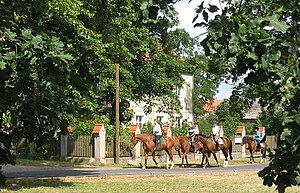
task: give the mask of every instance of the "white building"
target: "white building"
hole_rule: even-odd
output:
[[[192,101],[193,85],[193,76],[191,75],[185,74],[181,76],[184,78],[184,83],[181,88],[177,89],[174,89],[174,92],[176,92],[180,101],[181,106],[180,113],[181,114],[176,114],[174,115],[174,119],[175,119],[173,123],[175,126],[180,126],[183,120],[192,121],[193,123],[193,105]],[[132,121],[133,124],[139,124],[141,128],[144,123],[151,122],[155,119],[159,120],[163,123],[168,123],[173,122],[170,120],[170,116],[166,113],[158,112],[156,107],[152,107],[152,112],[148,114],[145,114],[144,109],[145,104],[141,103],[137,104],[133,102],[130,103],[130,108],[134,111],[134,115]]]

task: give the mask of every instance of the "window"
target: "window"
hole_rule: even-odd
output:
[[[180,96],[180,88],[177,86],[176,85],[173,89],[173,92],[176,93],[177,96]]]
[[[174,126],[176,128],[180,128],[180,117],[175,117]]]
[[[143,116],[136,116],[136,124],[139,125],[140,130],[141,129],[143,125]]]

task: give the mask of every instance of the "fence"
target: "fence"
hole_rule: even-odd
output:
[[[67,141],[67,156],[74,157],[91,157],[93,154],[93,138],[89,135],[69,135]]]

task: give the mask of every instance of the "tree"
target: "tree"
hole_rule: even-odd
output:
[[[186,63],[174,54],[187,52],[191,42],[182,31],[177,34],[168,30],[178,23],[172,1],[149,1],[139,0],[125,1],[121,0],[109,1],[80,0],[68,1],[70,0],[12,1],[0,0],[0,88],[2,93],[0,97],[0,143],[6,147],[1,149],[0,165],[13,163],[13,158],[10,152],[10,139],[17,139],[23,137],[37,144],[37,151],[43,154],[49,154],[48,144],[58,138],[59,134],[65,133],[67,126],[77,120],[89,122],[96,116],[109,118],[109,124],[113,125],[115,121],[115,64],[120,63],[120,115],[122,123],[130,120],[129,101],[143,101],[153,106],[153,99],[162,99],[161,108],[171,113],[179,110],[179,101],[173,91],[174,86],[180,87],[183,82],[181,76]],[[6,137],[4,127],[8,122],[11,126],[10,138]],[[177,36],[184,36],[176,38],[175,44],[165,44],[169,39]],[[173,47],[184,40],[179,48]]]
[[[208,30],[207,36],[201,43],[209,60],[210,68],[217,76],[235,81],[243,77],[238,91],[251,100],[258,98],[261,106],[265,109],[267,109],[270,126],[274,128],[280,137],[275,154],[271,154],[271,161],[268,167],[259,172],[259,176],[263,178],[264,184],[269,186],[276,185],[279,192],[284,192],[286,187],[292,186],[300,184],[300,170],[299,166],[300,160],[300,129],[300,108],[299,104],[300,96],[299,76],[300,78],[299,61],[299,33],[300,25],[299,16],[300,10],[298,1],[276,1],[272,0],[254,1],[249,0],[239,1],[231,1],[225,1],[227,5],[211,5],[204,1],[199,5],[197,12],[197,17],[202,14],[203,18],[200,23],[196,23],[195,26],[205,26]],[[209,12],[217,13],[218,9],[222,11],[211,20],[209,18]]]

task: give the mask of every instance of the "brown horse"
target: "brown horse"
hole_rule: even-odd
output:
[[[213,136],[206,136],[201,134],[197,134],[196,136],[195,134],[195,143],[201,142],[208,151],[209,152],[214,153],[218,152],[216,150],[216,144],[212,137]],[[233,159],[232,154],[232,143],[230,139],[229,138],[221,137],[223,144],[219,144],[220,148],[220,151],[221,149],[223,154],[225,158],[225,160],[223,166],[223,167],[227,167],[228,165],[228,153],[229,155],[231,160]]]
[[[264,162],[266,162],[266,156],[267,144],[262,140],[264,142],[261,142],[261,148],[259,148],[257,147],[257,143],[254,137],[252,136],[245,136],[242,138],[242,142],[241,145],[248,144],[248,147],[245,148],[248,149],[250,153],[250,163],[252,163],[254,162],[254,158],[253,153],[258,152],[260,151],[261,155],[261,163]]]
[[[160,166],[157,162],[155,157],[155,149],[154,151],[155,144],[153,139],[153,135],[143,134],[137,134],[132,136],[132,142],[134,146],[140,141],[143,145],[145,159],[145,163],[142,169],[146,169],[147,165],[148,153],[151,152],[152,156],[154,162],[157,167],[161,167]],[[159,151],[165,150],[169,158],[167,161],[167,168],[169,168],[169,162],[171,162],[170,170],[171,169],[174,167],[173,155],[173,151],[172,150],[174,146],[174,142],[172,138],[167,136],[163,137],[161,138],[163,138],[163,142],[162,144],[158,144],[157,149]]]
[[[188,165],[188,161],[187,156],[190,151],[191,145],[189,141],[189,137],[185,136],[172,136],[173,140],[175,144],[174,146],[176,151],[178,152],[179,157],[183,158],[182,159],[182,163],[181,164],[183,168],[184,166],[184,158],[185,160],[187,165]],[[180,155],[180,151],[182,151],[182,156]]]
[[[214,158],[217,163],[218,166],[219,164],[219,163],[217,159],[216,154],[213,152],[211,152],[206,148],[205,147],[201,142],[196,143],[194,144],[195,148],[194,151],[195,149],[195,154],[198,150],[199,151],[202,153],[202,158],[201,167],[205,168],[206,166],[210,166],[208,158],[210,157],[211,153],[213,154]],[[205,158],[205,163],[203,167],[204,160]]]

